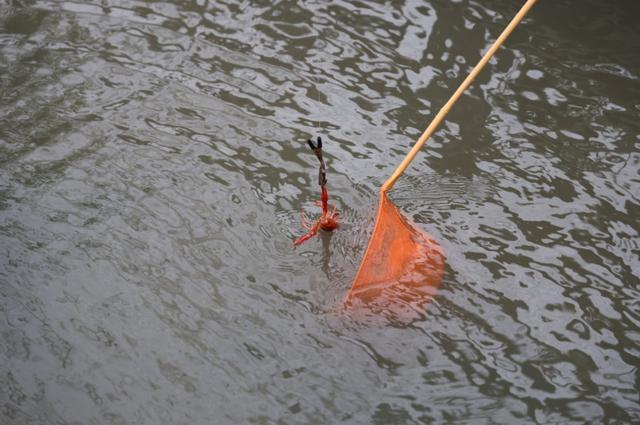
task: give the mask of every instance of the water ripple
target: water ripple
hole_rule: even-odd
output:
[[[339,307],[355,273],[373,225],[378,189],[431,118],[515,11],[514,4],[394,2],[162,2],[42,1],[0,6],[0,354],[0,416],[7,423],[202,423],[371,423],[542,423],[633,422],[639,419],[637,363],[640,355],[639,230],[639,77],[635,3],[586,1],[579,10],[557,2],[540,3],[465,95],[390,195],[402,212],[439,240],[447,256],[447,270],[440,290],[428,305],[406,305],[415,313],[411,321],[399,321],[393,316],[355,318],[339,314]],[[291,241],[302,233],[300,212],[317,215],[316,159],[303,142],[318,133],[325,137],[330,194],[341,212],[342,226],[335,234],[321,234],[294,251]]]

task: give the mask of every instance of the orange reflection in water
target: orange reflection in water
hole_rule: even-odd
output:
[[[351,313],[363,312],[367,315],[374,313],[380,313],[398,318],[411,318],[423,315],[427,303],[435,294],[444,274],[445,257],[439,243],[426,232],[418,228],[402,215],[383,192],[379,204],[376,223],[364,257],[344,303],[345,308]]]

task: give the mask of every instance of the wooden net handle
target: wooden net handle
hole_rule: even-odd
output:
[[[423,146],[427,139],[432,135],[439,125],[444,119],[452,107],[481,71],[486,64],[531,8],[535,4],[537,0],[527,0],[520,10],[477,64],[466,78],[448,101],[441,109],[417,141],[411,150],[392,174],[381,187],[381,192],[385,192],[393,187],[396,181],[403,173]]]

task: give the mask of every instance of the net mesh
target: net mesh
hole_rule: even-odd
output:
[[[375,226],[364,256],[346,300],[347,306],[363,305],[388,309],[396,309],[423,303],[432,297],[440,283],[444,272],[444,256],[441,248],[434,238],[410,223],[396,208],[383,191],[381,195]]]

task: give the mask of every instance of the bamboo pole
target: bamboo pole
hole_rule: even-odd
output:
[[[474,80],[494,54],[531,8],[535,4],[537,0],[528,0],[481,59],[447,102],[441,109],[426,129],[419,138],[410,151],[393,173],[385,182],[381,188],[381,192],[385,192],[391,189],[397,180],[404,172],[428,139],[435,131],[444,119],[452,107]]]

